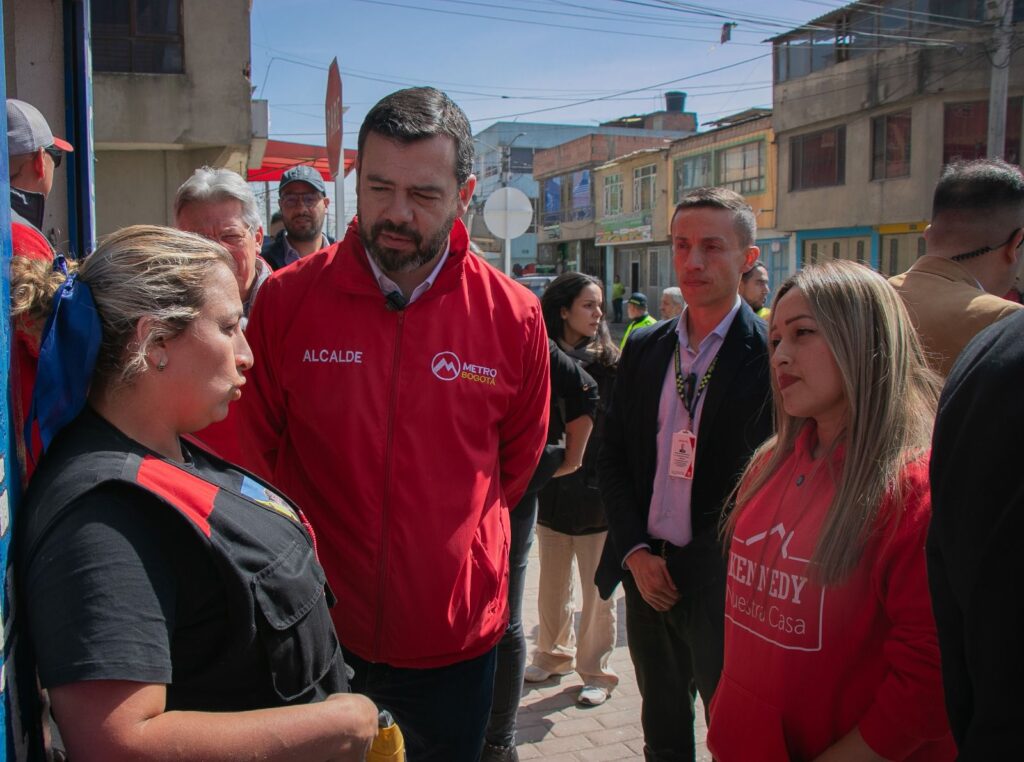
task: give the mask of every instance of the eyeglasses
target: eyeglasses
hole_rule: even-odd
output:
[[[950,260],[958,262],[964,261],[1001,248],[1012,242],[1013,239],[1023,228],[1016,228],[1004,242],[995,246],[984,246],[974,250],[952,256]],[[1020,248],[1024,243],[1023,237],[1016,248]]]
[[[280,203],[283,208],[294,209],[300,206],[309,207],[313,207],[320,202],[324,195],[317,193],[303,193],[301,194],[285,194],[280,197]]]
[[[43,148],[43,150],[50,156],[53,161],[55,168],[60,167],[64,152],[52,145]]]

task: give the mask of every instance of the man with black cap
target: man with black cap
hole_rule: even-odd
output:
[[[334,242],[323,230],[329,201],[323,180],[318,171],[307,165],[297,165],[284,172],[279,185],[279,202],[284,228],[264,245],[261,255],[275,271],[329,245]]]
[[[648,313],[646,295],[641,292],[633,292],[627,302],[627,315],[630,320],[623,337],[620,345],[620,349],[624,349],[627,341],[633,331],[640,328],[653,324],[657,321]]]
[[[52,187],[54,170],[61,164],[64,153],[73,151],[71,144],[53,135],[47,122],[37,108],[23,101],[7,99],[8,146],[10,177],[13,254],[20,256],[49,260],[53,260],[54,250],[42,232],[42,228],[46,199]]]

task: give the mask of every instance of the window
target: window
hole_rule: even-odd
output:
[[[650,210],[654,208],[655,202],[655,188],[656,166],[652,164],[634,169],[633,206],[633,212]]]
[[[874,180],[906,176],[910,175],[911,131],[911,113],[909,110],[874,118],[872,122],[872,176]]]
[[[511,174],[532,174],[533,166],[534,149],[527,147],[514,147],[509,148],[509,170]]]
[[[712,172],[711,154],[707,153],[677,160],[674,165],[675,184],[674,195],[674,203],[678,203],[688,191],[698,188],[713,185]]]
[[[543,207],[544,211],[542,223],[545,225],[551,225],[559,223],[561,219],[562,199],[561,201],[562,189],[562,176],[549,178],[544,181]]]
[[[845,126],[840,126],[812,134],[795,137],[790,140],[790,190],[796,190],[845,184]]]
[[[183,44],[181,14],[181,0],[91,0],[91,14],[93,69],[99,72],[161,73],[183,73]]]
[[[764,190],[765,161],[764,156],[764,141],[759,140],[719,151],[716,155],[717,173],[717,184],[743,194],[760,192]]]
[[[943,165],[958,160],[970,160],[987,157],[988,101],[984,100],[970,102],[952,103],[946,104],[944,116]],[[1007,102],[1006,131],[1003,158],[1010,163],[1019,164],[1021,140],[1021,115],[1024,99],[1018,96],[1009,98]]]
[[[623,187],[621,174],[605,175],[603,182],[604,216],[610,216],[622,213],[623,197]]]
[[[658,259],[658,249],[648,249],[648,288],[657,288],[659,284],[658,278],[659,274]]]

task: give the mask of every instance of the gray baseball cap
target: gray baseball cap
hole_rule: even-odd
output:
[[[297,165],[290,168],[283,173],[279,185],[279,193],[283,193],[286,186],[293,182],[299,181],[304,182],[310,185],[323,195],[326,195],[326,189],[322,178],[318,171],[309,165]]]
[[[74,149],[70,143],[53,135],[47,122],[38,109],[26,102],[14,99],[7,99],[8,153],[12,156],[30,154],[41,148],[55,147],[66,152],[72,152]]]

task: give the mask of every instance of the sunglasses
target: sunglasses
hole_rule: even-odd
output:
[[[52,145],[43,148],[43,150],[50,156],[53,161],[55,169],[56,168],[60,167],[64,152]]]

